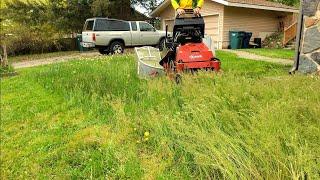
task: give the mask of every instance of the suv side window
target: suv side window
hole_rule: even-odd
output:
[[[84,31],[93,31],[94,21],[95,20],[88,20],[90,21],[86,21],[84,29]]]
[[[140,30],[141,31],[154,31],[154,27],[151,25],[145,22],[139,22]]]
[[[132,31],[137,31],[137,26],[136,22],[132,21],[129,23],[131,23]]]
[[[98,19],[96,20],[95,31],[108,31],[109,29],[109,25],[108,20],[104,19]]]
[[[130,27],[129,22],[123,21],[114,20],[102,19],[97,19],[96,22],[95,31],[130,31]]]
[[[110,31],[130,31],[130,27],[129,22],[121,21],[114,20],[110,20],[109,23],[109,27]]]

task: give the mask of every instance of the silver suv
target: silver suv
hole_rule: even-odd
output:
[[[160,31],[156,30],[153,26],[146,22],[142,21],[126,21],[114,19],[104,18],[92,18],[86,20],[82,34],[82,45],[85,47],[94,47],[98,49],[101,54],[120,54],[124,52],[125,47],[146,46],[157,46],[161,49],[165,39],[165,31]]]

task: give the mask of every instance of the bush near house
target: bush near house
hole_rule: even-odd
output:
[[[262,46],[265,48],[282,48],[284,47],[283,42],[283,33],[279,32],[275,33],[274,33],[269,36],[268,35],[262,43]]]
[[[197,178],[210,179],[319,179],[320,134],[319,109],[320,95],[317,90],[320,86],[320,77],[304,76],[290,76],[286,74],[289,67],[273,64],[240,59],[233,55],[218,51],[218,57],[222,59],[223,72],[219,74],[202,72],[196,75],[184,75],[182,85],[176,85],[166,77],[144,80],[138,78],[136,72],[136,63],[132,56],[116,56],[70,62],[22,70],[18,77],[1,80],[1,175],[4,179],[27,178],[44,178],[143,179],[192,179]]]
[[[10,76],[15,74],[15,72],[14,68],[10,65],[6,67],[4,67],[0,66],[0,76],[1,78],[6,76]]]

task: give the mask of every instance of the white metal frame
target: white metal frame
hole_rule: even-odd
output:
[[[140,63],[141,63],[147,66],[157,69],[161,69],[163,68],[156,67],[149,64],[144,63],[143,60],[154,60],[158,57],[153,55],[152,55],[151,51],[151,47],[153,50],[156,50],[158,56],[161,57],[161,55],[159,49],[148,46],[144,46],[146,47],[137,47],[135,48],[135,52],[137,56],[137,60],[138,66],[137,71],[138,69],[138,75],[140,71]],[[141,50],[147,50],[148,52],[148,56],[140,56],[142,55],[138,52]],[[159,59],[158,61],[159,63],[161,59]]]

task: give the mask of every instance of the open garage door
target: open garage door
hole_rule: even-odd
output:
[[[212,40],[214,41],[215,47],[216,48],[220,47],[219,46],[220,40],[219,25],[219,14],[215,15],[204,16],[205,26],[205,34],[211,36]]]

